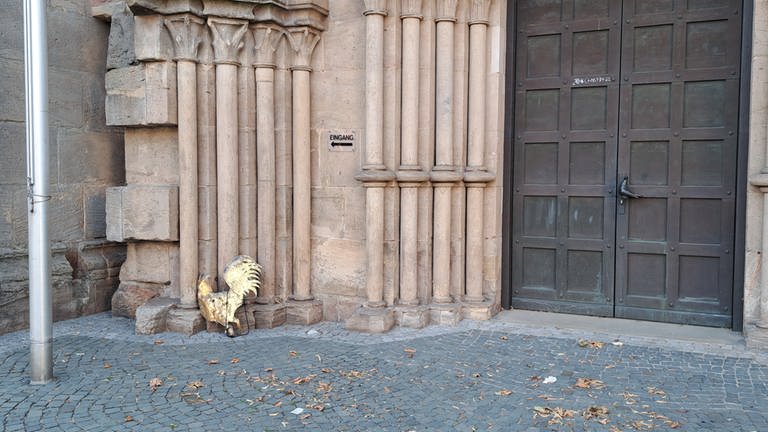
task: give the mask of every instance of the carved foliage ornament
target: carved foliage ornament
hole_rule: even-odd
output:
[[[436,9],[435,20],[439,22],[440,21],[456,21],[456,14],[457,0],[436,0],[435,3]]]
[[[244,45],[243,38],[248,29],[247,21],[236,20],[221,18],[209,18],[208,22],[213,38],[214,62],[218,64],[230,64],[239,65],[238,54]]]
[[[468,22],[470,25],[475,24],[488,24],[489,16],[490,0],[471,0],[469,15],[469,20]]]
[[[275,62],[274,58],[280,39],[284,33],[283,30],[277,27],[266,25],[256,25],[251,28],[254,40],[254,55],[256,67],[275,67]]]
[[[167,17],[164,21],[164,25],[168,28],[174,47],[176,60],[184,60],[197,61],[198,48],[203,38],[205,29],[204,25],[205,21],[198,17],[190,14],[185,14]]]
[[[294,63],[293,70],[311,70],[310,66],[312,54],[316,45],[320,39],[319,33],[314,29],[307,27],[291,28],[288,33],[289,41],[294,52]]]

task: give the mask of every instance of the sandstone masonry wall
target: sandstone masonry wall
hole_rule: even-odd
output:
[[[124,247],[106,240],[105,202],[106,188],[124,182],[122,130],[106,126],[104,116],[104,79],[108,25],[93,18],[87,1],[52,0],[48,3],[49,92],[51,206],[49,212],[52,247],[53,317],[57,320],[108,310],[111,296],[116,288],[118,271],[124,258]],[[28,324],[27,222],[23,23],[21,0],[0,0],[0,81],[0,207],[0,333],[26,328]]]

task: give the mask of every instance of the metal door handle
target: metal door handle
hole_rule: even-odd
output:
[[[620,200],[620,204],[624,203],[625,199],[632,198],[642,198],[642,195],[636,193],[630,190],[628,186],[628,177],[624,177],[620,184],[619,189]]]

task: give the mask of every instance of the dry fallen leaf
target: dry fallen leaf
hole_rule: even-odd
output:
[[[155,340],[154,343],[156,345],[161,345],[165,343],[165,341],[163,340],[157,339],[159,340]]]
[[[163,383],[163,381],[161,379],[157,378],[152,378],[149,383],[149,385],[152,391],[154,391],[158,389]]]
[[[503,389],[494,393],[497,395],[502,396],[508,396],[512,394],[513,393],[511,390],[505,389]]]
[[[103,364],[103,368],[106,369],[108,369],[112,367],[112,365],[110,363],[106,362]]]
[[[130,422],[134,421],[133,417],[129,415],[127,415],[126,417],[125,415],[124,422]]]
[[[573,387],[584,389],[604,389],[606,386],[602,381],[594,379],[588,378],[577,378],[576,382]]]
[[[232,358],[230,362],[233,364],[235,364],[240,362],[240,359],[235,357],[236,358]]]
[[[595,419],[599,422],[603,424],[607,424],[607,421],[603,422],[602,420],[607,420],[607,416],[609,412],[608,408],[603,406],[590,406],[581,414],[586,420]]]
[[[196,380],[188,383],[187,384],[188,387],[195,388],[200,388],[204,387],[204,385],[201,381],[197,380]]]
[[[208,365],[215,365],[220,363],[218,359],[212,359],[208,361]]]
[[[330,392],[333,388],[331,384],[326,382],[319,382],[316,388],[316,391],[325,393]]]
[[[584,348],[600,349],[604,346],[604,342],[593,341],[584,339],[579,339],[578,342],[578,346]]]
[[[289,354],[290,357],[296,357],[300,354],[298,352],[294,351],[290,351]]]
[[[317,376],[313,374],[309,375],[304,377],[298,377],[292,380],[292,383],[297,385],[304,384],[309,382]]]
[[[663,397],[663,398],[667,396],[666,392],[658,388],[654,387],[648,387],[647,390],[649,394]]]
[[[501,336],[500,339],[501,340],[505,341],[509,339],[509,337],[505,335],[503,336]]]
[[[412,348],[405,348],[404,351],[407,355],[408,358],[413,358],[415,353],[416,353],[416,350]]]

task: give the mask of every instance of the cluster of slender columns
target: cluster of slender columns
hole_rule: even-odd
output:
[[[264,266],[262,285],[256,303],[271,304],[283,301],[276,289],[278,216],[276,190],[277,157],[276,142],[275,53],[285,36],[292,61],[290,65],[292,132],[292,214],[282,212],[289,220],[282,222],[292,227],[293,285],[287,295],[298,302],[313,299],[310,283],[310,149],[310,81],[312,52],[320,37],[320,33],[311,27],[282,28],[272,24],[253,24],[245,20],[211,17],[205,20],[190,13],[165,17],[164,23],[174,44],[177,67],[178,110],[180,226],[180,263],[181,307],[190,309],[197,308],[196,287],[199,272],[217,278],[220,290],[225,288],[221,273],[228,262],[240,253],[254,256]]]
[[[434,317],[460,313],[453,305],[464,304],[464,315],[483,317],[474,311],[488,306],[483,292],[484,234],[484,196],[486,184],[496,178],[485,164],[485,133],[486,55],[489,0],[464,1],[469,33],[469,75],[457,77],[455,61],[458,0],[441,0],[425,4],[420,0],[367,0],[366,5],[366,152],[361,172],[357,177],[366,188],[367,307],[372,308],[384,307],[384,229],[391,214],[385,211],[385,186],[394,183],[399,189],[399,215],[395,214],[399,227],[398,269],[399,275],[393,306],[409,308],[423,307],[440,311]],[[395,153],[400,156],[395,166],[385,164],[383,137],[384,90],[383,86],[385,21],[391,10],[397,10],[401,34],[400,93],[399,119],[400,137]],[[457,82],[469,82],[467,110],[461,110],[455,100]],[[424,47],[434,50],[433,81],[424,79]],[[424,43],[423,29],[424,20],[434,24],[434,44]],[[429,113],[434,113],[434,142],[424,142],[427,135],[419,132],[431,127]],[[456,134],[456,125],[464,115],[467,119],[467,131]],[[398,315],[401,325],[424,325],[428,320],[405,320]],[[428,261],[418,255],[424,250],[431,251]],[[426,247],[418,243],[426,236],[431,243]],[[422,290],[425,278],[428,282],[428,293],[424,295]],[[454,231],[466,227],[466,236]],[[432,94],[424,85],[434,85]],[[425,95],[433,95],[435,99],[423,100]],[[430,263],[428,270],[420,263],[425,261]],[[425,19],[423,11],[428,9],[430,16]],[[430,200],[425,207],[424,196]],[[428,225],[421,223],[426,218]]]

